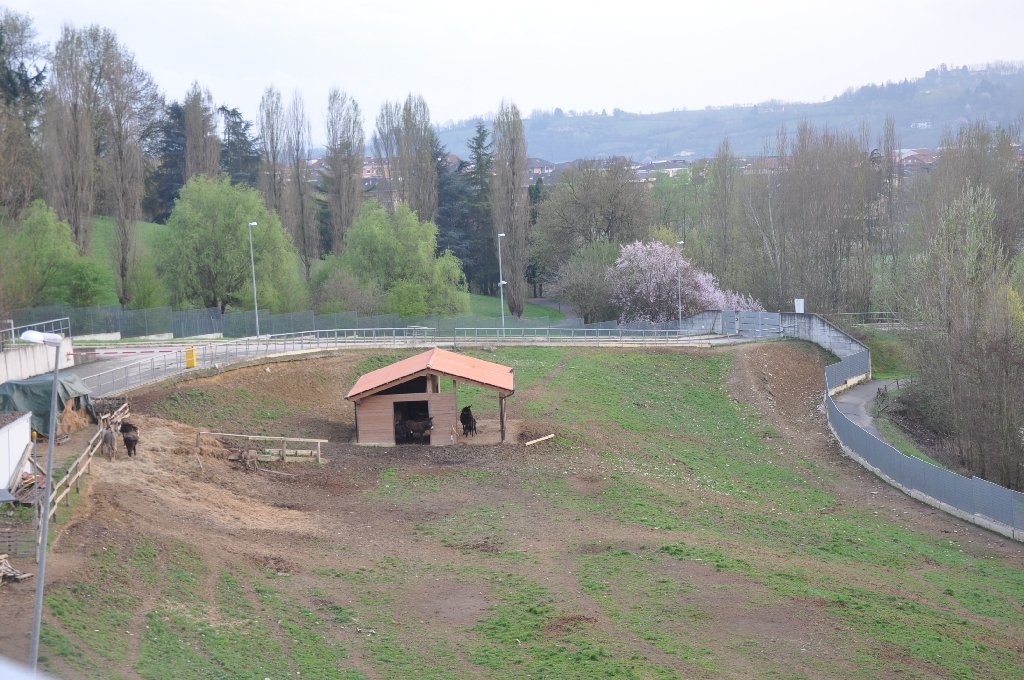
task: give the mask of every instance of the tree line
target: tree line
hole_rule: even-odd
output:
[[[504,101],[491,125],[477,123],[466,159],[452,164],[421,95],[382,104],[368,135],[359,103],[338,87],[329,91],[322,158],[314,158],[312,121],[302,95],[266,87],[254,122],[195,82],[180,100],[168,101],[132,54],[108,29],[65,27],[52,49],[37,42],[30,17],[3,10],[0,22],[0,311],[55,301],[94,305],[106,289],[125,307],[155,306],[249,308],[248,225],[251,221],[261,305],[271,309],[457,315],[468,311],[468,291],[495,295],[502,277],[510,314],[521,317],[527,297],[548,293],[574,305],[586,321],[667,321],[707,306],[790,311],[794,298],[805,298],[808,311],[827,314],[883,310],[903,316],[918,380],[905,399],[943,439],[950,455],[970,470],[1019,489],[1024,482],[1024,255],[1024,179],[1020,124],[1001,127],[982,120],[945,131],[935,167],[912,174],[903,166],[900,135],[892,117],[874,134],[864,125],[854,131],[802,123],[793,131],[782,125],[755,156],[738,157],[726,137],[715,154],[673,177],[641,178],[629,158],[577,160],[548,185],[528,175],[526,138],[520,111]],[[102,248],[94,248],[96,215],[106,216],[110,228]],[[368,147],[378,176],[368,191],[362,174]],[[141,219],[166,224],[152,239],[140,237]]]

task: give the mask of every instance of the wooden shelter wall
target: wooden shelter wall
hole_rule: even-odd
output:
[[[444,445],[450,443],[450,427],[457,426],[456,397],[455,392],[435,393],[375,395],[361,399],[358,405],[359,426],[358,439],[360,444],[394,445],[394,402],[423,401],[429,402],[429,411],[433,419],[434,428],[431,438],[432,445]]]

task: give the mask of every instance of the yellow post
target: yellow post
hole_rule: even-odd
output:
[[[196,359],[196,351],[194,347],[190,347],[185,351],[186,365],[186,369],[195,368],[197,364]]]

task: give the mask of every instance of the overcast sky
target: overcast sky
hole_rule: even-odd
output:
[[[52,43],[64,22],[80,26],[96,23],[114,29],[170,98],[180,98],[194,79],[210,89],[217,102],[239,107],[254,119],[262,89],[272,82],[288,96],[295,88],[303,92],[316,130],[320,125],[328,88],[335,83],[359,100],[370,128],[381,102],[415,92],[424,95],[436,122],[462,119],[495,110],[503,97],[513,99],[525,114],[534,109],[655,111],[757,102],[769,99],[819,101],[853,86],[919,76],[937,64],[962,65],[998,60],[1024,60],[1021,0],[935,2],[888,0],[689,2],[684,0],[492,2],[255,0],[0,0],[0,5],[33,15],[42,38]]]

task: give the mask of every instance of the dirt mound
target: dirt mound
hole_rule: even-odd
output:
[[[738,398],[749,403],[754,403],[788,419],[805,419],[818,411],[824,387],[824,363],[822,353],[815,345],[799,342],[777,342],[740,345],[735,349],[736,363],[729,383]]]
[[[568,616],[562,616],[554,618],[551,623],[544,628],[547,633],[558,635],[566,633],[581,624],[593,624],[597,623],[597,618],[581,615],[572,615]]]

